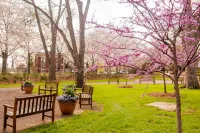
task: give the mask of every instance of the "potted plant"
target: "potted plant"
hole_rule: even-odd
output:
[[[79,97],[75,95],[74,89],[74,85],[67,85],[69,86],[65,86],[65,88],[63,90],[63,95],[57,97],[57,98],[59,105],[60,110],[62,114],[69,114],[69,115],[73,114],[73,113],[75,109],[78,98]]]
[[[23,91],[24,89],[25,93],[32,93],[32,92],[34,85],[31,81],[28,80],[24,82],[22,86],[23,86]]]

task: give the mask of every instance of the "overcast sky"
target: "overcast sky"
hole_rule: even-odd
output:
[[[95,18],[97,18],[99,22],[103,23],[107,23],[111,21],[113,21],[113,19],[115,19],[119,17],[123,17],[131,15],[130,14],[130,10],[131,10],[128,6],[128,5],[116,3],[117,2],[94,2],[96,3],[91,3],[88,19],[90,19],[93,14],[95,13]]]

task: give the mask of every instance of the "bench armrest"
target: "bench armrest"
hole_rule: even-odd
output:
[[[44,85],[38,85],[39,88],[43,86],[44,87],[46,86]]]
[[[45,89],[45,85],[39,85],[38,88],[38,95],[40,95],[40,89],[42,91],[43,90],[44,91]]]
[[[11,106],[7,104],[2,105],[6,108],[9,108],[14,109],[14,106]]]
[[[86,93],[88,92],[79,92],[81,93],[77,93],[81,95],[82,94],[93,94],[90,92]]]

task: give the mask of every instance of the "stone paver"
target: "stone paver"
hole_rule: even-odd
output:
[[[146,105],[151,106],[159,108],[163,110],[171,111],[175,111],[176,109],[176,105],[174,103],[162,102],[156,102],[152,103]]]

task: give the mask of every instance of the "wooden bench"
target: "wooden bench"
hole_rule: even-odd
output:
[[[51,94],[56,93],[57,96],[58,94],[58,88],[59,82],[55,81],[47,81],[46,80],[45,85],[39,85],[38,90],[38,95],[43,94]]]
[[[7,125],[13,128],[13,133],[16,133],[16,119],[22,117],[24,117],[36,114],[42,113],[42,119],[43,121],[45,116],[48,117],[52,118],[52,122],[54,122],[54,118],[55,104],[56,94],[53,94],[49,95],[32,96],[28,97],[16,97],[14,102],[14,106],[11,106],[6,104],[2,105],[4,106],[4,120],[3,129],[5,130]],[[7,119],[9,118],[13,119],[13,125],[7,124]],[[49,112],[50,110],[52,113],[52,115],[51,116],[45,115],[45,112]]]
[[[139,78],[139,84],[143,81],[152,81],[155,85],[155,77],[151,76],[146,76],[148,77],[145,76],[143,76]]]
[[[92,107],[92,96],[94,87],[93,87],[89,85],[83,85],[83,86],[82,90],[81,88],[82,92],[76,92],[76,93],[79,97],[79,101],[80,109],[82,105],[90,105],[91,109]],[[87,103],[83,102],[86,101],[87,101]],[[76,88],[75,91],[77,90]]]
[[[181,82],[181,84],[184,84],[184,74],[180,76],[178,80],[178,82]],[[172,77],[174,77],[174,75],[172,74],[169,75]],[[173,80],[172,79],[172,84],[174,84]]]

